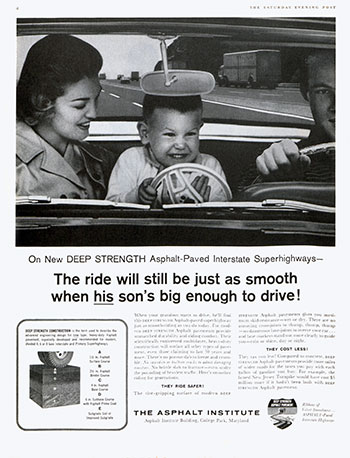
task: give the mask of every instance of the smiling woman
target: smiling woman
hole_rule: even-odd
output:
[[[64,198],[87,198],[104,199],[106,192],[106,186],[113,163],[113,157],[106,151],[92,146],[83,141],[89,134],[90,122],[96,118],[98,98],[101,90],[98,74],[102,66],[102,57],[96,49],[87,43],[75,37],[67,35],[52,35],[39,40],[28,52],[17,87],[17,154],[16,158],[17,174],[17,195],[41,195]]]

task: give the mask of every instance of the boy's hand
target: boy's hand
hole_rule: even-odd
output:
[[[209,180],[209,177],[204,175],[200,175],[200,176],[195,177],[191,184],[194,188],[202,197],[204,202],[210,201],[209,200],[209,199],[211,188],[208,184]]]
[[[258,172],[265,180],[274,181],[279,180],[290,179],[297,176],[310,165],[311,161],[308,156],[300,154],[297,144],[287,138],[286,140],[273,144],[262,153],[256,160],[256,164]]]
[[[146,178],[140,185],[138,189],[138,195],[140,203],[144,204],[148,204],[151,205],[155,200],[157,196],[157,192],[151,185],[153,178]]]

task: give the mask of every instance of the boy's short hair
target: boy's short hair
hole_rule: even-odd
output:
[[[317,50],[313,50],[303,57],[300,68],[300,90],[305,100],[307,100],[307,96],[309,80],[309,69],[312,65],[317,64],[324,62],[335,61],[335,50],[327,49],[328,50],[322,49]]]
[[[194,96],[185,96],[181,97],[167,96],[156,96],[145,94],[143,102],[143,117],[146,122],[150,119],[154,111],[158,108],[173,110],[177,111],[181,113],[185,113],[198,110],[202,111],[203,107],[201,97],[200,95]]]

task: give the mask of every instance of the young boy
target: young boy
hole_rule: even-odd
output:
[[[125,202],[147,204],[153,204],[157,199],[157,190],[151,186],[152,180],[160,171],[175,164],[188,163],[194,163],[203,165],[212,169],[225,179],[224,173],[219,162],[212,156],[199,153],[199,132],[202,125],[202,102],[200,96],[173,97],[145,95],[143,103],[143,120],[137,124],[142,146],[130,148],[121,154],[111,174],[107,195],[107,199],[116,202]],[[191,184],[205,201],[225,201],[226,197],[220,187],[214,183],[210,183],[208,178],[202,175],[195,178]]]

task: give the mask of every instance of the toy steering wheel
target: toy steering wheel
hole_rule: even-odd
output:
[[[162,195],[166,191],[172,204],[189,202],[202,203],[204,198],[199,194],[191,183],[192,183],[196,176],[203,176],[208,177],[210,181],[214,179],[214,183],[219,185],[225,196],[227,201],[231,200],[232,196],[230,188],[224,179],[215,171],[205,166],[193,163],[184,163],[174,165],[165,169],[156,176],[152,181],[151,186],[156,189],[162,185],[163,189]]]

